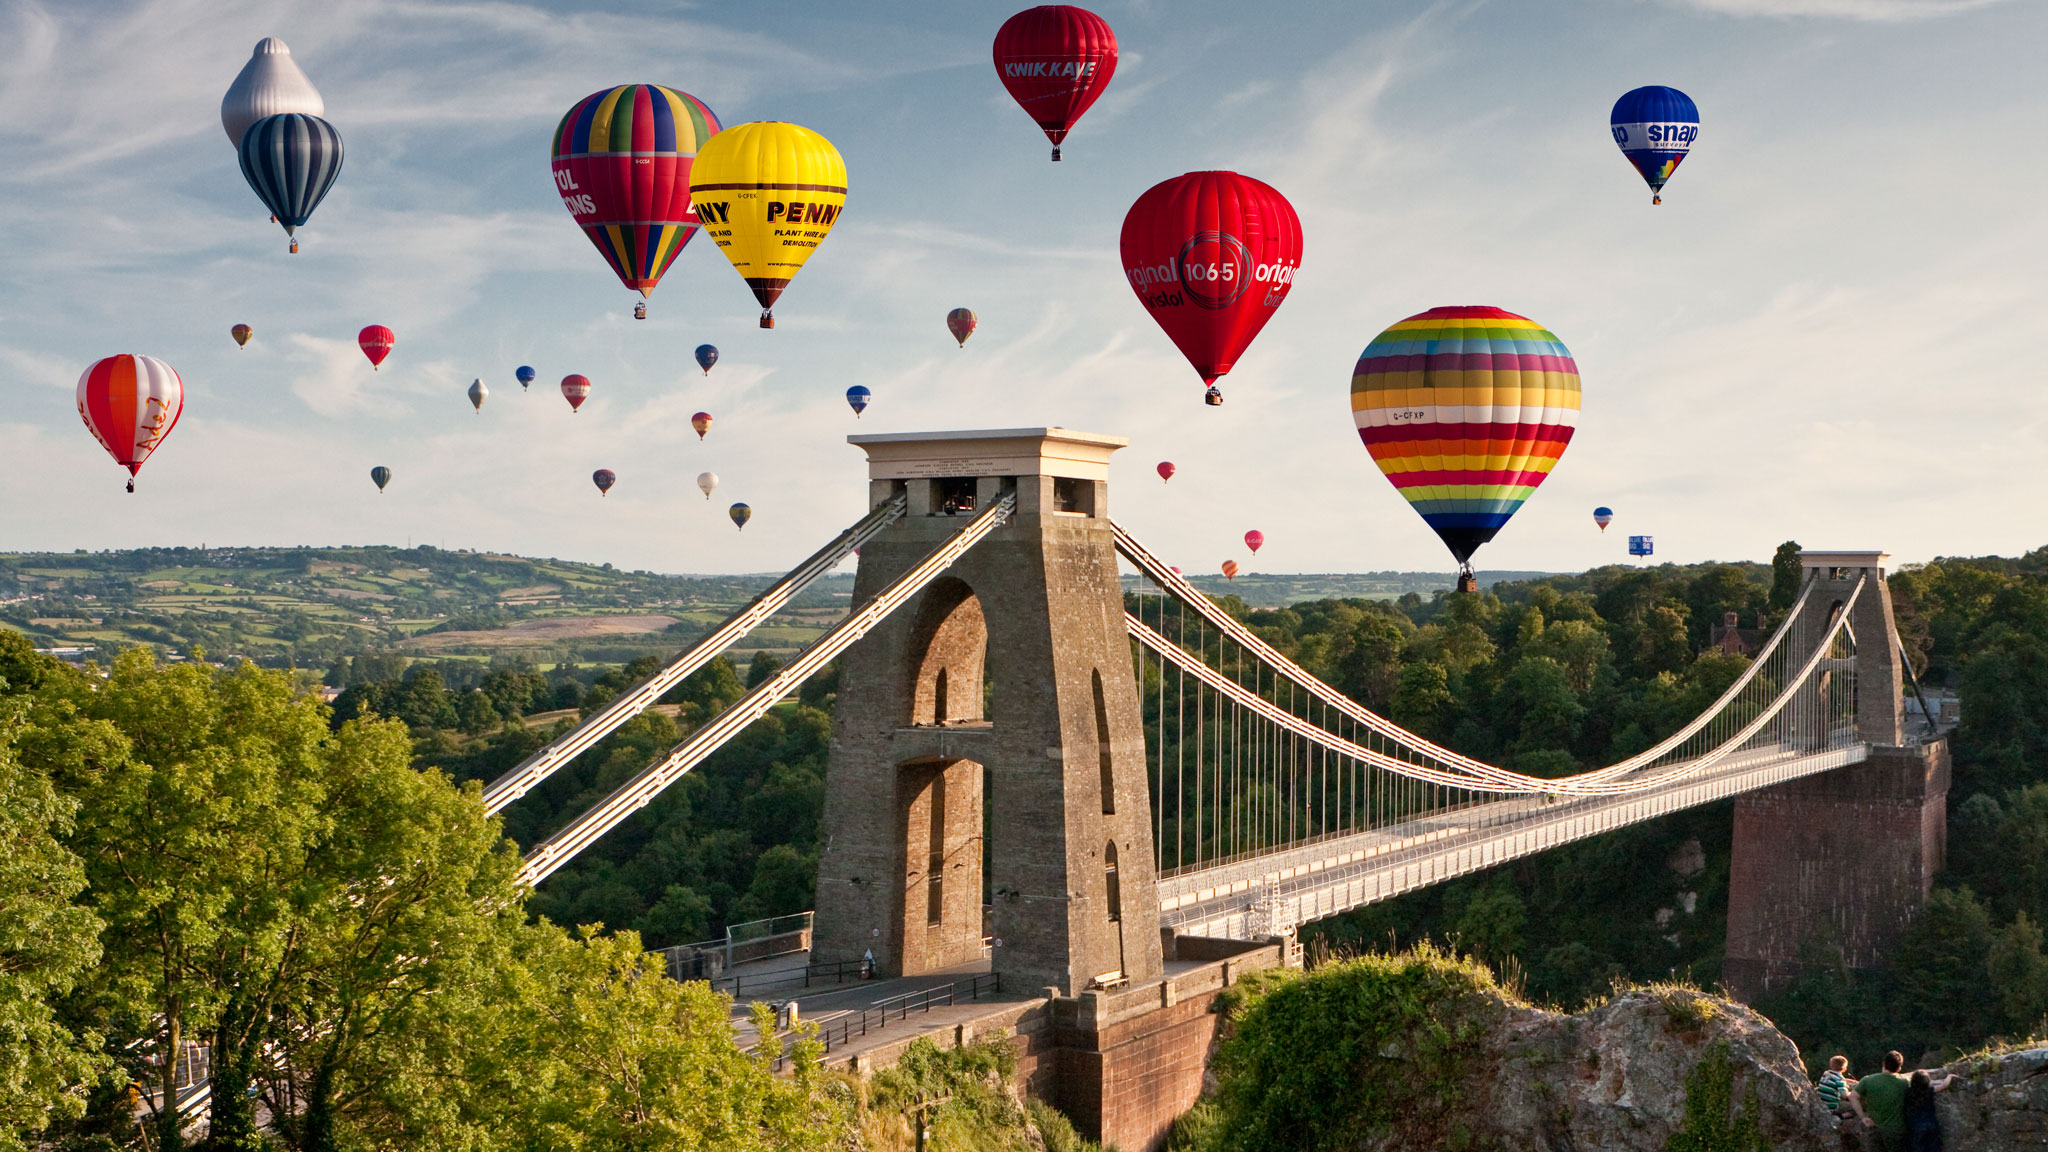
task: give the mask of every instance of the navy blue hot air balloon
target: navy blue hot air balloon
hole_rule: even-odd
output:
[[[751,507],[745,503],[734,503],[729,509],[729,517],[735,525],[737,529],[742,530],[752,517]]]
[[[1635,89],[1622,96],[1611,109],[1610,124],[1614,140],[1653,191],[1653,204],[1661,204],[1661,190],[1694,143],[1699,131],[1699,113],[1693,101],[1684,93],[1666,86],[1651,85]]]
[[[521,385],[523,392],[537,377],[537,372],[531,366],[520,366],[515,373],[515,377]]]
[[[387,486],[392,474],[388,467],[380,465],[373,467],[370,471],[370,476],[380,492]]]
[[[295,229],[305,223],[336,180],[343,164],[342,140],[333,126],[321,117],[298,113],[285,113],[258,120],[244,132],[237,152],[245,179],[292,238],[291,252],[298,252]]]
[[[857,385],[848,388],[845,395],[847,402],[858,418],[869,404],[872,395],[871,390],[864,386]]]
[[[717,361],[719,356],[718,348],[708,343],[697,346],[694,353],[695,359],[706,375]]]

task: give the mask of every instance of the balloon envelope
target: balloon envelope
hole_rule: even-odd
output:
[[[537,377],[537,373],[531,366],[520,366],[515,373],[515,377],[521,385],[524,391]]]
[[[1060,146],[1071,128],[1102,93],[1115,73],[1118,57],[1117,41],[1111,27],[1093,12],[1067,5],[1044,5],[1019,12],[1004,22],[993,43],[994,66],[1007,91],[1053,143],[1052,160],[1060,160]]]
[[[387,466],[374,466],[370,471],[370,476],[380,492],[386,487],[392,475],[391,471]]]
[[[717,362],[719,355],[718,349],[709,343],[698,345],[694,352],[696,362],[707,376],[712,366]]]
[[[253,330],[248,324],[236,324],[231,329],[231,336],[239,346],[245,346],[253,334]]]
[[[1653,203],[1661,203],[1661,189],[1687,154],[1699,131],[1699,112],[1689,96],[1673,88],[1655,85],[1634,89],[1618,99],[1610,114],[1610,131],[1617,145],[1653,191]]]
[[[593,482],[602,495],[606,495],[610,489],[617,482],[615,473],[607,469],[597,469],[592,476]]]
[[[692,415],[690,421],[693,428],[702,440],[712,425],[714,419],[709,413],[700,411]]]
[[[100,359],[84,371],[76,386],[76,405],[84,424],[114,460],[130,472],[129,491],[133,491],[133,479],[142,465],[170,432],[182,413],[182,379],[167,363],[150,356],[123,354]]]
[[[377,369],[395,347],[395,335],[391,329],[382,325],[372,324],[360,330],[358,338],[359,346],[366,357],[373,364],[373,370]]]
[[[964,307],[952,309],[948,314],[946,320],[949,332],[955,337],[959,346],[964,348],[965,340],[978,328],[978,319],[972,311]]]
[[[581,405],[589,395],[592,385],[588,378],[579,374],[571,374],[563,378],[560,384],[561,392],[574,411],[579,411]]]
[[[1156,471],[1161,478],[1163,482],[1169,481],[1177,471],[1176,466],[1171,462],[1162,461],[1156,465]]]
[[[839,152],[824,136],[795,124],[768,121],[744,124],[723,130],[701,148],[693,172],[690,193],[695,209],[717,245],[748,284],[763,309],[761,327],[773,328],[772,308],[782,291],[834,226],[846,201],[847,173]]]
[[[703,493],[708,501],[720,482],[718,476],[714,473],[708,471],[699,474],[696,480],[696,484]]]
[[[488,394],[488,390],[478,377],[468,389],[467,394],[474,407],[479,413]]]
[[[1605,528],[1613,521],[1614,514],[1611,508],[1604,506],[1594,508],[1593,517],[1596,524],[1604,533]]]
[[[632,83],[592,93],[572,107],[559,124],[552,141],[552,175],[562,202],[626,287],[648,295],[698,228],[690,203],[692,165],[699,148],[721,129],[717,118],[702,101],[686,93],[658,85]]]
[[[1227,560],[1222,563],[1221,568],[1222,573],[1230,580],[1234,580],[1235,575],[1239,572],[1240,568],[1239,564],[1233,560]]]
[[[221,106],[222,125],[232,145],[238,146],[248,128],[261,119],[284,113],[299,113],[314,116],[324,116],[324,101],[302,69],[297,65],[283,41],[274,37],[266,37],[256,44],[250,60],[246,63],[224,95]]]
[[[1245,533],[1244,542],[1250,551],[1256,554],[1262,546],[1265,539],[1262,532],[1254,529]]]
[[[240,165],[247,182],[290,236],[305,223],[332,186],[343,165],[343,144],[337,131],[324,118],[298,113],[284,113],[259,120],[242,136],[238,150]]]
[[[1193,172],[1162,182],[1141,195],[1126,215],[1119,245],[1128,282],[1147,311],[1177,345],[1207,386],[1228,371],[1288,295],[1301,258],[1302,234],[1297,215],[1284,197],[1263,182],[1231,172]]]
[[[752,517],[752,511],[750,506],[744,503],[734,503],[729,510],[729,517],[738,529],[742,530]]]
[[[853,410],[858,418],[869,404],[872,395],[870,390],[864,386],[855,385],[846,390],[846,401]]]
[[[1497,533],[1549,474],[1571,438],[1580,405],[1580,380],[1571,354],[1553,334],[1527,318],[1493,307],[1441,307],[1401,320],[1372,340],[1358,360],[1350,386],[1354,422],[1361,439],[1388,480],[1436,532],[1462,566]]]

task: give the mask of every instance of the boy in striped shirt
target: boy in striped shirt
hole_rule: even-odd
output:
[[[1828,1070],[1820,1077],[1817,1088],[1822,1101],[1832,1113],[1839,1114],[1849,1092],[1858,1082],[1847,1078],[1848,1061],[1846,1056],[1838,1054],[1830,1058]]]

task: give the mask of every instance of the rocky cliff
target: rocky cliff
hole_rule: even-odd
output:
[[[1946,1147],[1974,1152],[2012,1152],[2048,1148],[2048,1048],[2033,1048],[1961,1060],[1946,1069],[1963,1079],[1937,1097]]]

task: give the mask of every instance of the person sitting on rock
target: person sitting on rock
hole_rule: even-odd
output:
[[[1946,1090],[1957,1078],[1943,1071],[1938,1082],[1923,1070],[1912,1072],[1903,1100],[1906,1152],[1942,1152],[1943,1147],[1934,1094]]]
[[[1904,1103],[1908,1080],[1902,1073],[1904,1061],[1903,1055],[1895,1050],[1886,1053],[1883,1059],[1883,1071],[1863,1077],[1851,1093],[1850,1100],[1853,1109],[1866,1128],[1872,1129],[1879,1152],[1904,1152],[1906,1131]]]
[[[1849,1062],[1845,1055],[1837,1054],[1830,1058],[1828,1068],[1821,1076],[1817,1086],[1818,1094],[1831,1113],[1840,1114],[1849,1092],[1858,1081],[1847,1077]]]

